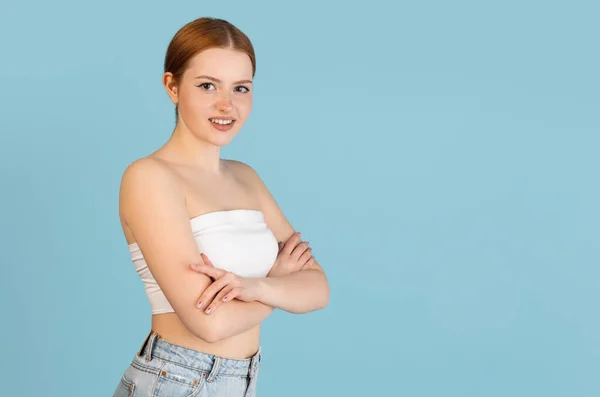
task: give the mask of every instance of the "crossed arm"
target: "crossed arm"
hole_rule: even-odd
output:
[[[211,277],[214,281],[201,295],[196,306],[207,314],[215,313],[220,306],[237,298],[245,302],[259,301],[273,307],[297,314],[304,313],[324,308],[328,302],[329,294],[326,277],[324,273],[312,255],[307,243],[301,241],[299,233],[294,233],[285,243],[281,249],[273,266],[267,277],[254,278],[242,277],[230,272],[215,268],[208,257],[202,253],[204,264],[190,264],[192,269]]]
[[[302,270],[255,279],[258,293],[256,300],[247,301],[232,299],[210,315],[196,308],[198,297],[214,282],[211,277],[198,271],[190,271],[190,264],[205,263],[191,232],[185,201],[185,194],[168,168],[156,160],[145,158],[132,163],[122,177],[119,199],[121,215],[133,232],[150,270],[182,323],[196,336],[208,342],[215,342],[244,332],[261,323],[276,308],[296,313],[303,313],[325,307],[329,299],[329,287],[323,270],[316,260]],[[265,220],[278,241],[288,241],[294,234],[294,230],[284,216],[271,195],[254,170],[242,163],[237,163],[240,172],[253,183],[259,193],[261,209],[265,215]]]

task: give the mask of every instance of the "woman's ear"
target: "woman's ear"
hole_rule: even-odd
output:
[[[170,98],[172,102],[176,105],[178,104],[178,83],[171,72],[167,72],[163,75],[162,82],[166,91]]]

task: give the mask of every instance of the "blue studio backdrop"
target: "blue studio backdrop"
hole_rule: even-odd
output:
[[[118,218],[118,183],[127,164],[155,150],[168,139],[174,125],[174,109],[161,84],[164,55],[170,38],[183,24],[202,16],[223,17],[249,35],[258,56],[253,111],[239,135],[222,152],[223,157],[245,161],[260,173],[291,223],[309,240],[331,283],[331,301],[325,310],[300,316],[277,311],[264,322],[262,340],[264,355],[258,382],[258,396],[418,396],[423,397],[600,396],[599,258],[600,74],[598,3],[589,1],[419,2],[372,1],[354,4],[342,1],[264,2],[260,1],[86,2],[62,1],[5,2],[0,11],[1,80],[0,101],[0,246],[3,360],[0,364],[3,396],[109,396],[150,328],[150,307],[129,256]]]

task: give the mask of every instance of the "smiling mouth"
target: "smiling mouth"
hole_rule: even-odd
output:
[[[219,131],[223,132],[228,131],[232,129],[236,121],[236,120],[232,119],[210,118],[209,120],[213,128]]]
[[[234,123],[235,121],[235,119],[229,119],[213,118],[209,118],[209,121],[211,121],[211,123],[221,125],[230,125]]]

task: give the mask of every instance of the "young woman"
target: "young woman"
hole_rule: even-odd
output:
[[[288,222],[262,180],[250,166],[239,161],[220,159],[220,148],[230,142],[244,125],[252,106],[252,83],[256,67],[254,50],[247,36],[227,21],[211,18],[201,18],[187,24],[176,33],[167,49],[162,83],[176,108],[176,125],[170,139],[156,151],[130,164],[124,172],[120,187],[119,210],[123,229],[135,267],[143,282],[152,310],[152,328],[120,380],[114,396],[169,396],[254,396],[261,351],[259,338],[261,322],[276,308],[293,313],[304,313],[325,308],[329,299],[329,286],[323,270],[314,258],[308,245]]]

